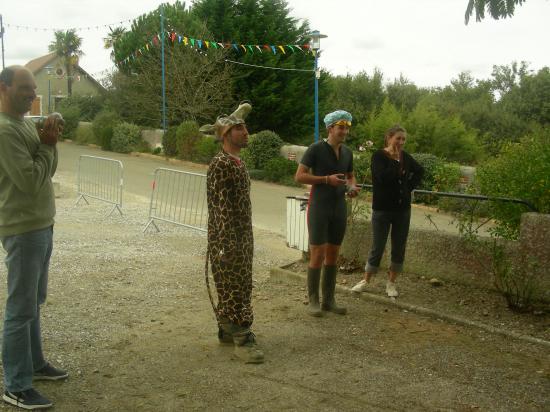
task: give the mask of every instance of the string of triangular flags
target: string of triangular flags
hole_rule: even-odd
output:
[[[35,32],[41,31],[45,32],[52,31],[52,32],[59,31],[64,31],[73,30],[78,32],[83,31],[97,30],[107,28],[111,28],[111,26],[120,25],[128,23],[132,23],[135,19],[127,19],[111,23],[92,26],[78,27],[61,28],[47,27],[39,27],[20,25],[5,23],[4,24],[5,27],[17,30],[36,31]]]
[[[174,31],[166,31],[165,39],[174,45],[178,44],[204,51],[211,49],[232,49],[239,53],[253,53],[257,52],[262,53],[266,52],[274,54],[287,54],[287,52],[294,53],[297,51],[304,53],[311,53],[310,44],[304,44],[300,45],[294,44],[244,44],[232,42],[221,42],[209,40],[198,39],[178,33]],[[117,64],[126,64],[142,55],[152,47],[160,46],[162,39],[160,34],[156,34],[140,48],[122,60]]]

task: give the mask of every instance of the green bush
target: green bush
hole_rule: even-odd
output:
[[[193,160],[202,163],[208,164],[211,160],[220,150],[220,145],[214,137],[210,136],[204,136],[196,143],[194,151],[194,155]]]
[[[103,96],[89,96],[76,94],[62,100],[60,104],[60,111],[73,107],[78,108],[80,114],[79,119],[81,121],[92,121],[96,115],[100,112],[103,106],[105,100]]]
[[[459,190],[459,184],[461,176],[460,166],[456,163],[447,163],[442,159],[434,155],[425,153],[413,153],[412,156],[424,169],[424,176],[417,189],[430,191],[447,192],[455,192]],[[432,195],[421,195],[415,195],[415,201],[430,204],[434,204],[439,203],[441,208],[452,207],[451,203]]]
[[[251,179],[256,180],[265,180],[266,178],[266,174],[264,170],[256,169],[248,169],[248,172]]]
[[[114,127],[113,133],[113,137],[111,143],[112,150],[119,153],[128,153],[134,150],[141,141],[141,137],[140,128],[133,124],[124,122]]]
[[[249,171],[250,172],[251,170],[255,170],[254,166],[254,162],[251,154],[248,148],[243,148],[245,149],[241,149],[240,156],[241,159],[244,163]]]
[[[289,181],[288,177],[292,179],[292,178],[296,172],[297,167],[297,163],[295,161],[289,160],[279,156],[279,157],[274,158],[267,161],[264,168],[265,176],[266,180],[273,182],[281,183],[285,180],[288,185]]]
[[[92,129],[96,138],[103,150],[112,150],[111,141],[113,137],[113,128],[121,122],[120,118],[115,112],[107,110],[103,110],[96,115],[92,123]]]
[[[176,132],[176,145],[177,157],[182,159],[189,160],[193,160],[195,150],[195,146],[202,137],[202,135],[199,130],[199,125],[194,121],[184,121],[177,127]]]
[[[504,146],[499,156],[486,162],[477,169],[476,180],[483,195],[499,197],[517,198],[527,201],[534,205],[540,213],[550,213],[550,128],[539,130],[533,134],[525,137],[518,143],[510,143]],[[519,234],[520,218],[522,213],[528,211],[525,205],[495,201],[490,204],[490,212],[497,224],[495,234],[508,239],[516,239]]]
[[[62,137],[64,139],[74,139],[76,135],[76,131],[78,126],[80,117],[80,113],[79,108],[75,106],[70,106],[72,107],[67,107],[63,108],[59,111],[62,115],[65,121]]]
[[[372,184],[371,161],[372,153],[368,152],[363,152],[354,156],[353,164],[354,174],[356,178],[357,183],[364,184]]]
[[[454,192],[459,191],[459,186],[461,175],[460,166],[456,163],[449,163],[443,162],[435,167],[434,174],[434,185],[432,190],[440,192]]]
[[[75,139],[76,143],[85,145],[88,144],[96,144],[98,143],[92,129],[92,125],[89,123],[85,123],[81,122],[77,128],[76,133]]]
[[[250,137],[247,151],[250,156],[250,163],[247,163],[250,169],[263,169],[268,161],[272,159],[280,157],[280,150],[284,143],[280,137],[274,132],[267,130],[258,133]]]
[[[413,153],[412,155],[415,160],[424,168],[424,175],[422,180],[418,189],[427,190],[433,190],[436,184],[436,177],[438,169],[442,167],[444,163],[443,159],[440,158],[432,154],[424,153]]]
[[[175,157],[177,154],[177,144],[176,135],[177,127],[173,126],[168,128],[162,137],[162,145],[164,154],[169,157]]]

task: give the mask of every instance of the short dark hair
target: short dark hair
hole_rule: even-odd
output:
[[[11,66],[3,69],[0,73],[0,81],[8,86],[12,85],[16,70],[15,71],[15,66]]]

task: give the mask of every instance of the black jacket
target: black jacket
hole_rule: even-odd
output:
[[[373,153],[371,161],[371,168],[373,184],[373,210],[388,211],[397,211],[410,209],[411,201],[411,191],[416,188],[420,182],[424,173],[424,168],[410,155],[403,151],[402,161],[398,161],[391,158],[385,150],[381,149]]]

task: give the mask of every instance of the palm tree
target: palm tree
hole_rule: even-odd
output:
[[[469,0],[468,3],[465,15],[465,24],[468,24],[470,17],[475,9],[476,21],[481,21],[485,16],[485,10],[489,13],[492,18],[497,19],[510,17],[514,14],[515,6],[523,3],[527,0]]]
[[[109,27],[110,32],[108,33],[107,37],[103,38],[104,44],[104,48],[107,49],[113,48],[110,55],[113,62],[115,58],[115,45],[118,40],[126,33],[126,29],[123,27],[118,27],[114,28]]]
[[[76,29],[71,29],[64,32],[62,31],[54,31],[55,39],[49,46],[49,51],[55,52],[58,57],[60,57],[65,67],[67,82],[67,90],[69,98],[72,94],[72,86],[74,69],[78,62],[78,58],[84,54],[81,49],[82,39],[76,33]]]

